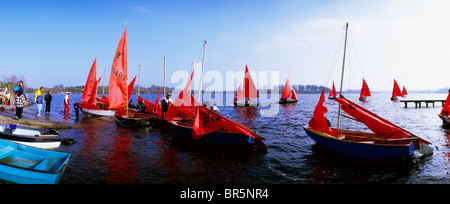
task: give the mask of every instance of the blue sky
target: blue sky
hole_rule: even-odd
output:
[[[170,83],[170,73],[182,70],[189,71],[191,63],[196,61],[201,53],[203,40],[208,40],[207,70],[217,70],[225,76],[225,71],[244,71],[246,63],[253,72],[280,70],[280,83],[283,84],[288,70],[293,84],[313,84],[330,86],[331,80],[340,81],[339,72],[329,74],[344,23],[350,22],[352,39],[359,61],[356,66],[349,63],[350,68],[356,68],[347,88],[360,89],[361,77],[365,77],[370,87],[375,90],[391,90],[393,78],[410,89],[435,89],[450,86],[446,79],[450,72],[450,29],[445,27],[450,16],[443,8],[448,8],[445,0],[374,0],[370,1],[342,0],[309,1],[303,0],[194,0],[150,1],[68,1],[10,1],[0,0],[0,71],[5,75],[11,74],[22,75],[26,78],[28,86],[35,87],[43,86],[52,87],[57,84],[69,86],[83,85],[95,56],[102,71],[106,66],[108,78],[114,54],[126,23],[128,32],[128,65],[130,81],[138,72],[138,65],[142,64],[142,86],[163,85],[163,57],[167,58],[167,79]],[[178,87],[178,83],[167,84]]]

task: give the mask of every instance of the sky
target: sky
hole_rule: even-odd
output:
[[[103,76],[104,68],[108,79],[116,48],[127,23],[129,81],[138,74],[141,63],[141,86],[163,85],[163,58],[166,57],[166,85],[173,87],[183,87],[185,82],[173,76],[180,71],[190,72],[192,62],[201,61],[204,40],[208,42],[204,73],[211,72],[222,74],[224,83],[227,71],[243,72],[247,65],[259,87],[263,86],[265,72],[272,76],[274,71],[278,71],[278,83],[284,84],[288,72],[292,84],[312,84],[330,87],[333,80],[339,86],[342,63],[344,25],[349,21],[349,32],[346,67],[344,78],[344,89],[360,89],[363,76],[371,89],[377,91],[392,90],[394,78],[409,90],[432,90],[450,87],[450,22],[450,1],[446,0],[228,0],[169,0],[161,1],[145,0],[115,0],[15,1],[0,0],[0,77],[13,74],[25,77],[27,86],[35,88],[40,86],[51,87],[60,84],[67,86],[83,86],[95,57]],[[231,90],[240,83],[236,81]],[[209,86],[205,81],[203,88]]]

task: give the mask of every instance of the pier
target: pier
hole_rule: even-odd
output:
[[[428,106],[429,108],[429,104],[432,104],[434,108],[435,107],[435,103],[437,103],[441,102],[442,106],[444,106],[445,102],[445,100],[401,100],[399,101],[405,103],[405,108],[409,107],[408,106],[408,103],[415,103],[415,107],[417,108],[421,108],[422,107],[422,103],[425,103],[427,108]]]

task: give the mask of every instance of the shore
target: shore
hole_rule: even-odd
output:
[[[72,115],[68,115],[70,116],[65,118],[63,113],[59,113],[59,111],[54,111],[49,114],[51,115],[46,115],[44,111],[45,111],[45,106],[41,112],[41,117],[36,117],[36,109],[34,108],[25,107],[23,111],[23,117],[20,121],[12,118],[15,116],[15,111],[16,110],[12,111],[13,106],[3,105],[5,111],[0,111],[0,123],[11,124],[11,123],[29,127],[37,128],[50,129],[70,129],[78,127],[78,123],[74,123],[75,120]],[[75,115],[74,113],[71,114]]]

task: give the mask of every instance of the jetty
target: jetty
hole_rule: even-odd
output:
[[[439,103],[440,102],[444,107],[445,100],[401,100],[399,101],[405,103],[405,107],[406,109],[408,107],[408,103],[415,103],[415,108],[420,108],[422,107],[422,103],[425,103],[427,108],[428,106],[429,108],[429,104],[432,104],[433,107],[435,107],[435,103]]]

